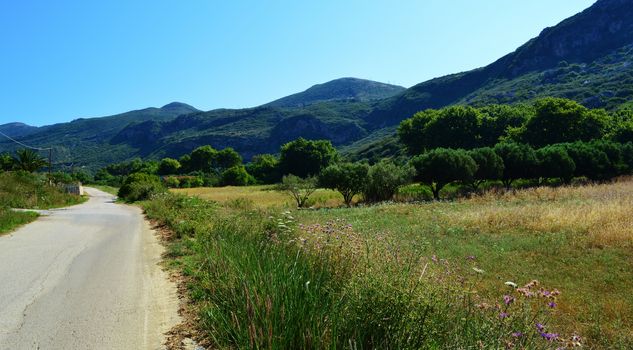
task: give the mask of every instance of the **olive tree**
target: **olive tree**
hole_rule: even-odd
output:
[[[318,177],[320,186],[336,190],[342,194],[345,204],[350,208],[354,196],[363,192],[363,190],[367,183],[368,165],[359,163],[344,163],[327,166]]]
[[[472,181],[474,175],[477,170],[477,165],[465,150],[459,150],[438,148],[413,158],[411,163],[417,172],[417,179],[430,187],[436,200],[440,199],[439,194],[440,190],[446,185],[455,181],[460,181],[465,182]]]

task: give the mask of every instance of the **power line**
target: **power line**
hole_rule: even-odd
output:
[[[44,151],[49,151],[53,149],[51,148],[42,148],[30,146],[23,143],[19,141],[14,139],[0,131],[0,135],[1,135],[14,142],[24,147],[35,150]]]

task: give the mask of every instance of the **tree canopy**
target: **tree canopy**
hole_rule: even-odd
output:
[[[339,156],[337,151],[328,140],[308,140],[300,138],[282,146],[280,154],[279,165],[283,175],[292,174],[301,177],[305,177],[318,175],[322,169],[338,160]]]

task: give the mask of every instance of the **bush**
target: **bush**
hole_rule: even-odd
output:
[[[576,142],[562,145],[564,147],[576,166],[574,174],[577,177],[585,177],[591,180],[601,180],[607,178],[607,171],[610,165],[608,156],[602,151],[591,146],[590,144],[582,142]]]
[[[150,199],[154,195],[165,192],[165,189],[157,176],[143,173],[134,173],[126,178],[118,193],[119,197],[131,202]]]
[[[164,184],[169,188],[176,188],[180,187],[180,181],[177,177],[171,176],[169,177],[165,177],[164,180]]]
[[[477,169],[477,165],[465,150],[458,150],[439,148],[416,157],[411,160],[411,163],[417,172],[417,179],[426,184],[430,187],[436,200],[439,200],[439,191],[446,185],[455,181],[471,181]]]
[[[221,176],[221,184],[224,186],[245,186],[250,185],[255,183],[255,179],[246,171],[245,167],[240,165],[232,167],[224,171]]]
[[[415,169],[409,165],[399,166],[388,160],[383,160],[369,168],[366,185],[363,192],[363,196],[365,201],[372,203],[391,200],[398,191],[399,188],[410,183],[415,174]]]
[[[344,164],[331,165],[323,170],[319,176],[319,182],[320,186],[336,190],[342,194],[345,204],[350,208],[354,196],[362,192],[367,182],[368,168],[367,164],[353,163],[342,163]]]
[[[175,159],[169,158],[163,158],[159,164],[157,172],[160,175],[172,175],[177,174],[181,167],[181,165],[179,161]]]

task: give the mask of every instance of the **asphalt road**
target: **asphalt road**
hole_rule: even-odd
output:
[[[70,208],[55,210],[11,234],[0,237],[0,349],[161,349],[165,332],[178,323],[176,287],[158,265],[163,249],[136,207],[113,203],[113,196],[95,189],[86,189],[91,196],[88,202]]]

